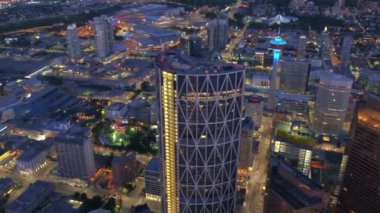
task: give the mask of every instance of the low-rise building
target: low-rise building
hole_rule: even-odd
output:
[[[5,208],[5,212],[8,213],[30,213],[35,212],[36,209],[44,203],[47,202],[48,198],[53,194],[55,187],[53,183],[41,181],[38,180],[27,188],[26,191],[21,194],[16,200],[11,203]]]
[[[118,119],[123,117],[127,111],[127,105],[123,103],[119,102],[114,102],[116,103],[112,103],[111,106],[107,107],[106,110],[106,118],[110,120],[113,120]]]
[[[22,154],[17,158],[16,163],[16,167],[18,171],[22,174],[26,174],[26,175],[35,173],[45,166],[46,164],[46,158],[48,150],[48,146],[46,143],[40,142],[30,141],[32,142],[27,142],[20,145],[19,148]]]
[[[137,168],[136,153],[132,152],[131,152],[126,155],[117,156],[113,158],[112,163],[112,167],[113,181],[115,189],[119,189],[121,188],[127,183],[135,179],[137,174]]]

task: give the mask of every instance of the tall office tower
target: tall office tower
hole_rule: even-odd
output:
[[[86,128],[76,126],[71,128],[61,137],[57,138],[56,143],[58,166],[58,172],[62,177],[71,178],[77,178],[87,180],[89,181],[96,171],[95,166],[93,147],[93,141],[90,130]]]
[[[284,48],[286,45],[288,43],[279,36],[278,36],[271,40],[270,43],[273,50],[273,68],[271,76],[271,78],[270,93],[267,105],[267,109],[271,110],[275,110],[276,100],[276,93],[278,69],[280,58],[281,52]]]
[[[331,58],[330,57],[331,53],[333,46],[332,47],[332,42],[327,31],[323,31],[320,36],[320,51],[319,49],[320,56],[323,60]]]
[[[246,172],[248,171],[249,167],[251,167],[253,163],[253,152],[252,148],[253,144],[253,139],[254,127],[255,125],[251,117],[247,117],[243,120],[242,125],[241,142],[240,146],[239,165],[239,170],[242,170]]]
[[[299,38],[297,49],[297,51],[296,55],[297,59],[304,59],[306,54],[307,41],[307,37],[305,35],[301,35]]]
[[[320,78],[317,95],[316,104],[315,130],[317,134],[326,135],[338,136],[342,128],[343,124],[345,120],[345,116],[347,109],[353,80],[345,76],[332,73],[322,72]]]
[[[348,147],[348,160],[340,195],[338,201],[339,212],[379,212],[380,206],[380,180],[379,176],[380,166],[380,97],[373,94],[369,94],[366,103],[358,106],[357,115],[352,128],[353,138]]]
[[[348,65],[350,57],[350,53],[352,45],[353,39],[354,38],[350,35],[345,35],[347,36],[344,36],[342,45],[340,57],[341,57],[341,61],[343,65]]]
[[[96,35],[96,49],[97,57],[101,60],[103,60],[108,56],[114,51],[114,36],[112,24],[112,20],[111,18],[104,15],[102,15],[102,16],[94,18],[95,27]]]
[[[235,212],[235,196],[242,113],[245,69],[235,65],[195,61],[195,60],[177,52],[167,52],[158,56],[156,63],[159,75],[160,103],[160,133],[161,137],[160,150],[162,163],[163,211],[168,213],[185,212]]]
[[[283,161],[280,157],[270,159],[270,166],[267,184],[267,189],[264,204],[264,213],[283,212],[325,212],[327,209],[327,201],[328,197],[327,193],[322,190],[320,186],[306,176],[302,174]]]
[[[67,39],[68,53],[70,58],[72,59],[76,59],[81,57],[81,46],[80,41],[78,37],[77,30],[77,26],[74,24],[67,26]]]
[[[202,49],[202,42],[201,38],[195,35],[192,35],[187,38],[186,37],[185,44],[185,50],[186,54],[190,55],[191,56],[197,56],[201,53]]]
[[[218,18],[211,21],[207,24],[208,45],[210,51],[220,51],[224,49],[228,42],[229,36],[229,30],[228,19],[219,17]]]
[[[281,92],[290,93],[303,94],[306,92],[310,70],[310,66],[309,62],[303,61],[282,61],[281,65],[280,80],[280,90]]]
[[[161,193],[160,172],[160,159],[156,157],[153,157],[149,162],[145,168],[144,172],[145,182],[145,196],[147,200],[152,201],[160,202],[161,200]]]

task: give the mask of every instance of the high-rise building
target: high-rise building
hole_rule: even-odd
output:
[[[77,26],[74,24],[67,26],[67,39],[68,53],[70,58],[72,59],[76,59],[81,57],[81,46],[79,38],[77,32]]]
[[[209,50],[214,51],[220,51],[224,49],[228,42],[229,36],[229,30],[228,19],[219,17],[218,18],[211,21],[207,24],[208,45]]]
[[[320,76],[320,80],[317,94],[315,114],[316,114],[315,121],[315,130],[317,134],[323,135],[327,135],[338,136],[343,126],[350,96],[351,89],[353,80],[345,76],[326,72],[322,72]]]
[[[264,213],[283,212],[325,212],[327,209],[327,194],[322,190],[320,186],[306,176],[296,170],[286,163],[280,158],[272,158],[270,161],[270,166],[266,190],[266,194],[264,204]]]
[[[235,212],[237,170],[242,116],[245,71],[243,67],[235,65],[195,61],[191,58],[176,52],[166,52],[157,57],[157,63],[159,79],[161,117],[160,122],[160,149],[162,164],[162,179],[163,191],[162,195],[163,211],[168,213],[185,212]]]
[[[104,15],[102,15],[102,16],[94,18],[95,29],[96,35],[96,49],[97,57],[101,60],[103,60],[108,56],[114,51],[114,34],[112,24],[112,20],[111,18]]]
[[[247,117],[243,120],[242,125],[241,142],[240,146],[239,165],[239,169],[242,170],[248,171],[249,167],[251,167],[253,163],[253,148],[252,150],[253,144],[253,139],[254,127],[255,125],[251,117]]]
[[[354,38],[350,35],[345,35],[347,36],[344,36],[342,45],[340,57],[341,57],[341,61],[343,65],[348,65],[350,57],[350,53],[352,45],[353,39]]]
[[[77,178],[89,181],[96,171],[95,166],[94,154],[93,147],[93,140],[91,136],[91,132],[89,129],[76,126],[74,126],[67,131],[64,135],[57,138],[56,143],[58,166],[57,170],[60,176],[68,178]]]
[[[304,59],[306,54],[307,41],[307,37],[305,35],[301,35],[299,38],[297,49],[297,51],[296,55],[297,59]]]
[[[380,180],[379,176],[380,166],[380,97],[373,94],[369,94],[366,103],[362,104],[358,106],[357,115],[353,123],[352,134],[353,138],[350,142],[348,148],[348,160],[340,195],[338,201],[339,212],[378,212],[380,208]]]
[[[320,50],[319,48],[320,57],[325,60],[326,59],[330,59],[332,48],[333,48],[331,39],[330,38],[329,33],[325,31],[323,31],[320,36]]]
[[[145,183],[145,196],[147,200],[149,200],[159,202],[161,201],[161,192],[160,171],[160,159],[156,157],[153,157],[149,162],[144,171]]]
[[[280,88],[281,92],[289,93],[304,94],[306,91],[308,85],[308,81],[310,70],[310,66],[309,62],[303,61],[282,61],[281,63],[280,84]]]
[[[187,54],[191,56],[197,56],[201,53],[202,49],[202,41],[200,37],[193,35],[192,35],[185,39],[185,50],[186,54]]]
[[[287,43],[285,40],[283,40],[279,35],[272,40],[270,42],[271,46],[273,50],[273,68],[271,76],[271,80],[270,91],[269,97],[267,105],[267,109],[272,110],[276,109],[275,108],[276,102],[277,79],[278,71],[279,67],[279,63],[281,54],[281,52],[285,47]]]

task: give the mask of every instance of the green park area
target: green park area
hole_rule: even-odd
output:
[[[94,126],[92,130],[95,139],[97,143],[107,147],[118,149],[126,149],[130,151],[134,151],[141,154],[150,154],[154,155],[157,153],[156,140],[156,130],[151,129],[148,125],[142,122],[131,122],[123,128],[119,128],[112,125],[112,122],[106,121],[101,121]]]

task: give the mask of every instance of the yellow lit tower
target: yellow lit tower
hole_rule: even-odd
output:
[[[236,184],[241,128],[245,70],[241,67],[236,65],[220,64],[199,61],[177,52],[165,52],[157,57],[156,64],[158,75],[160,107],[160,151],[162,163],[161,168],[162,198],[163,212],[171,213],[182,212],[235,212],[236,193]]]

